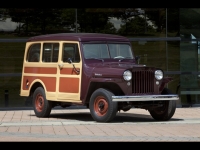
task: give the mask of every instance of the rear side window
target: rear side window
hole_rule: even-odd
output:
[[[44,62],[48,62],[46,63],[51,62],[58,62],[58,56],[59,48],[59,44],[57,43],[44,43],[43,47],[43,51],[42,60]]]
[[[41,44],[39,43],[37,44],[35,44],[31,45],[28,51],[27,56],[27,61],[30,62],[39,62],[40,58],[40,52]]]

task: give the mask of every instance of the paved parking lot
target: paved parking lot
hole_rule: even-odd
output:
[[[0,109],[0,141],[96,141],[101,141],[105,142],[114,141],[134,141],[138,142],[149,141],[165,141],[169,142],[196,141],[200,142],[200,107],[192,107],[188,108],[177,108],[175,114],[171,120],[164,122],[158,122],[154,120],[146,110],[134,108],[126,112],[119,112],[113,122],[107,123],[98,123],[93,120],[89,112],[89,109],[53,109],[49,118],[37,118],[32,110],[12,110]]]

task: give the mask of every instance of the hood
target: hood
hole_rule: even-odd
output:
[[[124,63],[120,62],[121,63],[117,62],[105,62],[107,63],[103,62],[105,63],[92,63],[87,65],[88,67],[88,68],[92,74],[93,77],[99,77],[104,78],[108,77],[119,78],[119,76],[122,77],[124,71],[128,69],[131,70],[135,68],[145,68],[145,65],[140,65],[133,63],[128,62]]]

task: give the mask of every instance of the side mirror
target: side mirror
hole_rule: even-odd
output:
[[[77,70],[74,64],[73,63],[71,58],[68,58],[67,61],[68,63],[73,65],[73,67],[75,70],[78,75],[80,72],[80,70]]]
[[[135,56],[135,58],[137,62],[137,64],[139,64],[140,58],[140,56]]]
[[[72,59],[70,58],[68,58],[67,62],[71,64],[72,63]]]

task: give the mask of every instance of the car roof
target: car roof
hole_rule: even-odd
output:
[[[93,33],[57,33],[55,34],[49,34],[36,36],[32,37],[27,40],[28,42],[41,41],[66,41],[64,40],[71,41],[103,41],[124,41],[128,42],[129,40],[129,39],[123,36],[116,35],[112,34]]]

